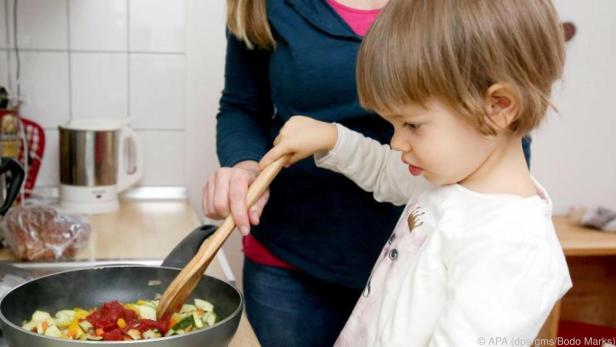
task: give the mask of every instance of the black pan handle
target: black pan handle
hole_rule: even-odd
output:
[[[11,173],[11,178],[7,191],[6,197],[3,204],[0,208],[0,215],[4,215],[9,209],[19,193],[23,182],[25,177],[25,172],[23,168],[20,163],[16,160],[12,158],[6,157],[0,158],[0,175],[6,172]]]
[[[201,245],[207,238],[213,234],[218,227],[213,225],[202,225],[191,232],[181,241],[174,248],[167,256],[164,260],[161,265],[165,267],[183,268],[192,258],[197,252]]]

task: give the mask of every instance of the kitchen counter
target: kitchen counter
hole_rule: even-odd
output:
[[[582,226],[576,224],[565,216],[557,216],[553,218],[554,225],[566,256],[571,257],[596,256],[612,256],[616,255],[616,234],[592,229]]]
[[[59,269],[75,267],[75,263],[84,266],[89,266],[93,264],[118,263],[139,263],[151,265],[158,265],[162,260],[186,235],[200,224],[198,217],[186,200],[123,200],[120,205],[120,209],[113,213],[89,216],[92,232],[88,246],[77,254],[74,260],[49,264],[53,267]],[[237,332],[230,345],[231,347],[260,346],[244,314],[241,321]],[[206,274],[228,281],[233,279],[225,259],[219,254],[207,269]],[[0,261],[10,262],[25,269],[41,267],[42,263],[31,263],[19,262],[9,249],[0,249]]]
[[[96,260],[141,259],[163,259],[170,250],[187,234],[199,225],[199,220],[186,201],[176,200],[146,201],[132,200],[121,201],[121,208],[113,213],[88,216],[92,229],[88,246],[77,254],[74,260],[92,261]],[[0,254],[0,260],[16,261],[10,249],[1,249]]]

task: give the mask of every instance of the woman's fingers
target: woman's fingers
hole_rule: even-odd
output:
[[[203,206],[204,214],[209,218],[215,219],[219,219],[221,216],[215,215],[215,211],[213,203],[214,191],[214,176],[212,173],[208,178],[208,179],[203,191]]]
[[[208,177],[208,180],[203,190],[203,208],[206,216],[213,219],[220,219],[225,218],[231,213],[235,224],[243,234],[247,234],[250,230],[250,226],[253,220],[258,221],[260,214],[267,199],[259,198],[257,209],[252,211],[252,217],[247,206],[247,193],[249,185],[253,182],[257,175],[256,161],[255,164],[255,169],[237,168],[220,168]]]
[[[230,179],[229,198],[230,209],[235,223],[239,230],[245,235],[249,234],[250,224],[246,202],[247,198],[247,193],[248,187],[254,178],[244,171],[234,171],[234,172]]]
[[[250,221],[252,225],[258,225],[260,221],[260,217],[265,206],[266,205],[269,198],[269,189],[263,193],[263,194],[255,203],[250,209],[249,212]]]
[[[216,171],[214,179],[214,192],[213,201],[214,213],[222,218],[226,217],[229,213],[229,189],[230,173],[231,169],[227,168],[221,168]]]

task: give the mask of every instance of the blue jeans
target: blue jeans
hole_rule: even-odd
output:
[[[263,347],[323,347],[332,346],[351,313],[362,290],[345,288],[331,283],[321,281],[302,272],[261,265],[246,259],[244,263],[243,278],[247,316],[260,342]]]

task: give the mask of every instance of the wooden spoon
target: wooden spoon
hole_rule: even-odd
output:
[[[161,320],[180,310],[185,301],[190,295],[202,277],[205,271],[220,248],[234,229],[235,225],[233,218],[230,214],[213,234],[205,240],[199,250],[195,255],[168,286],[161,298],[157,310],[157,319]],[[275,177],[287,162],[291,155],[286,155],[273,162],[261,171],[255,180],[250,186],[247,193],[247,208],[250,208],[265,191]]]

